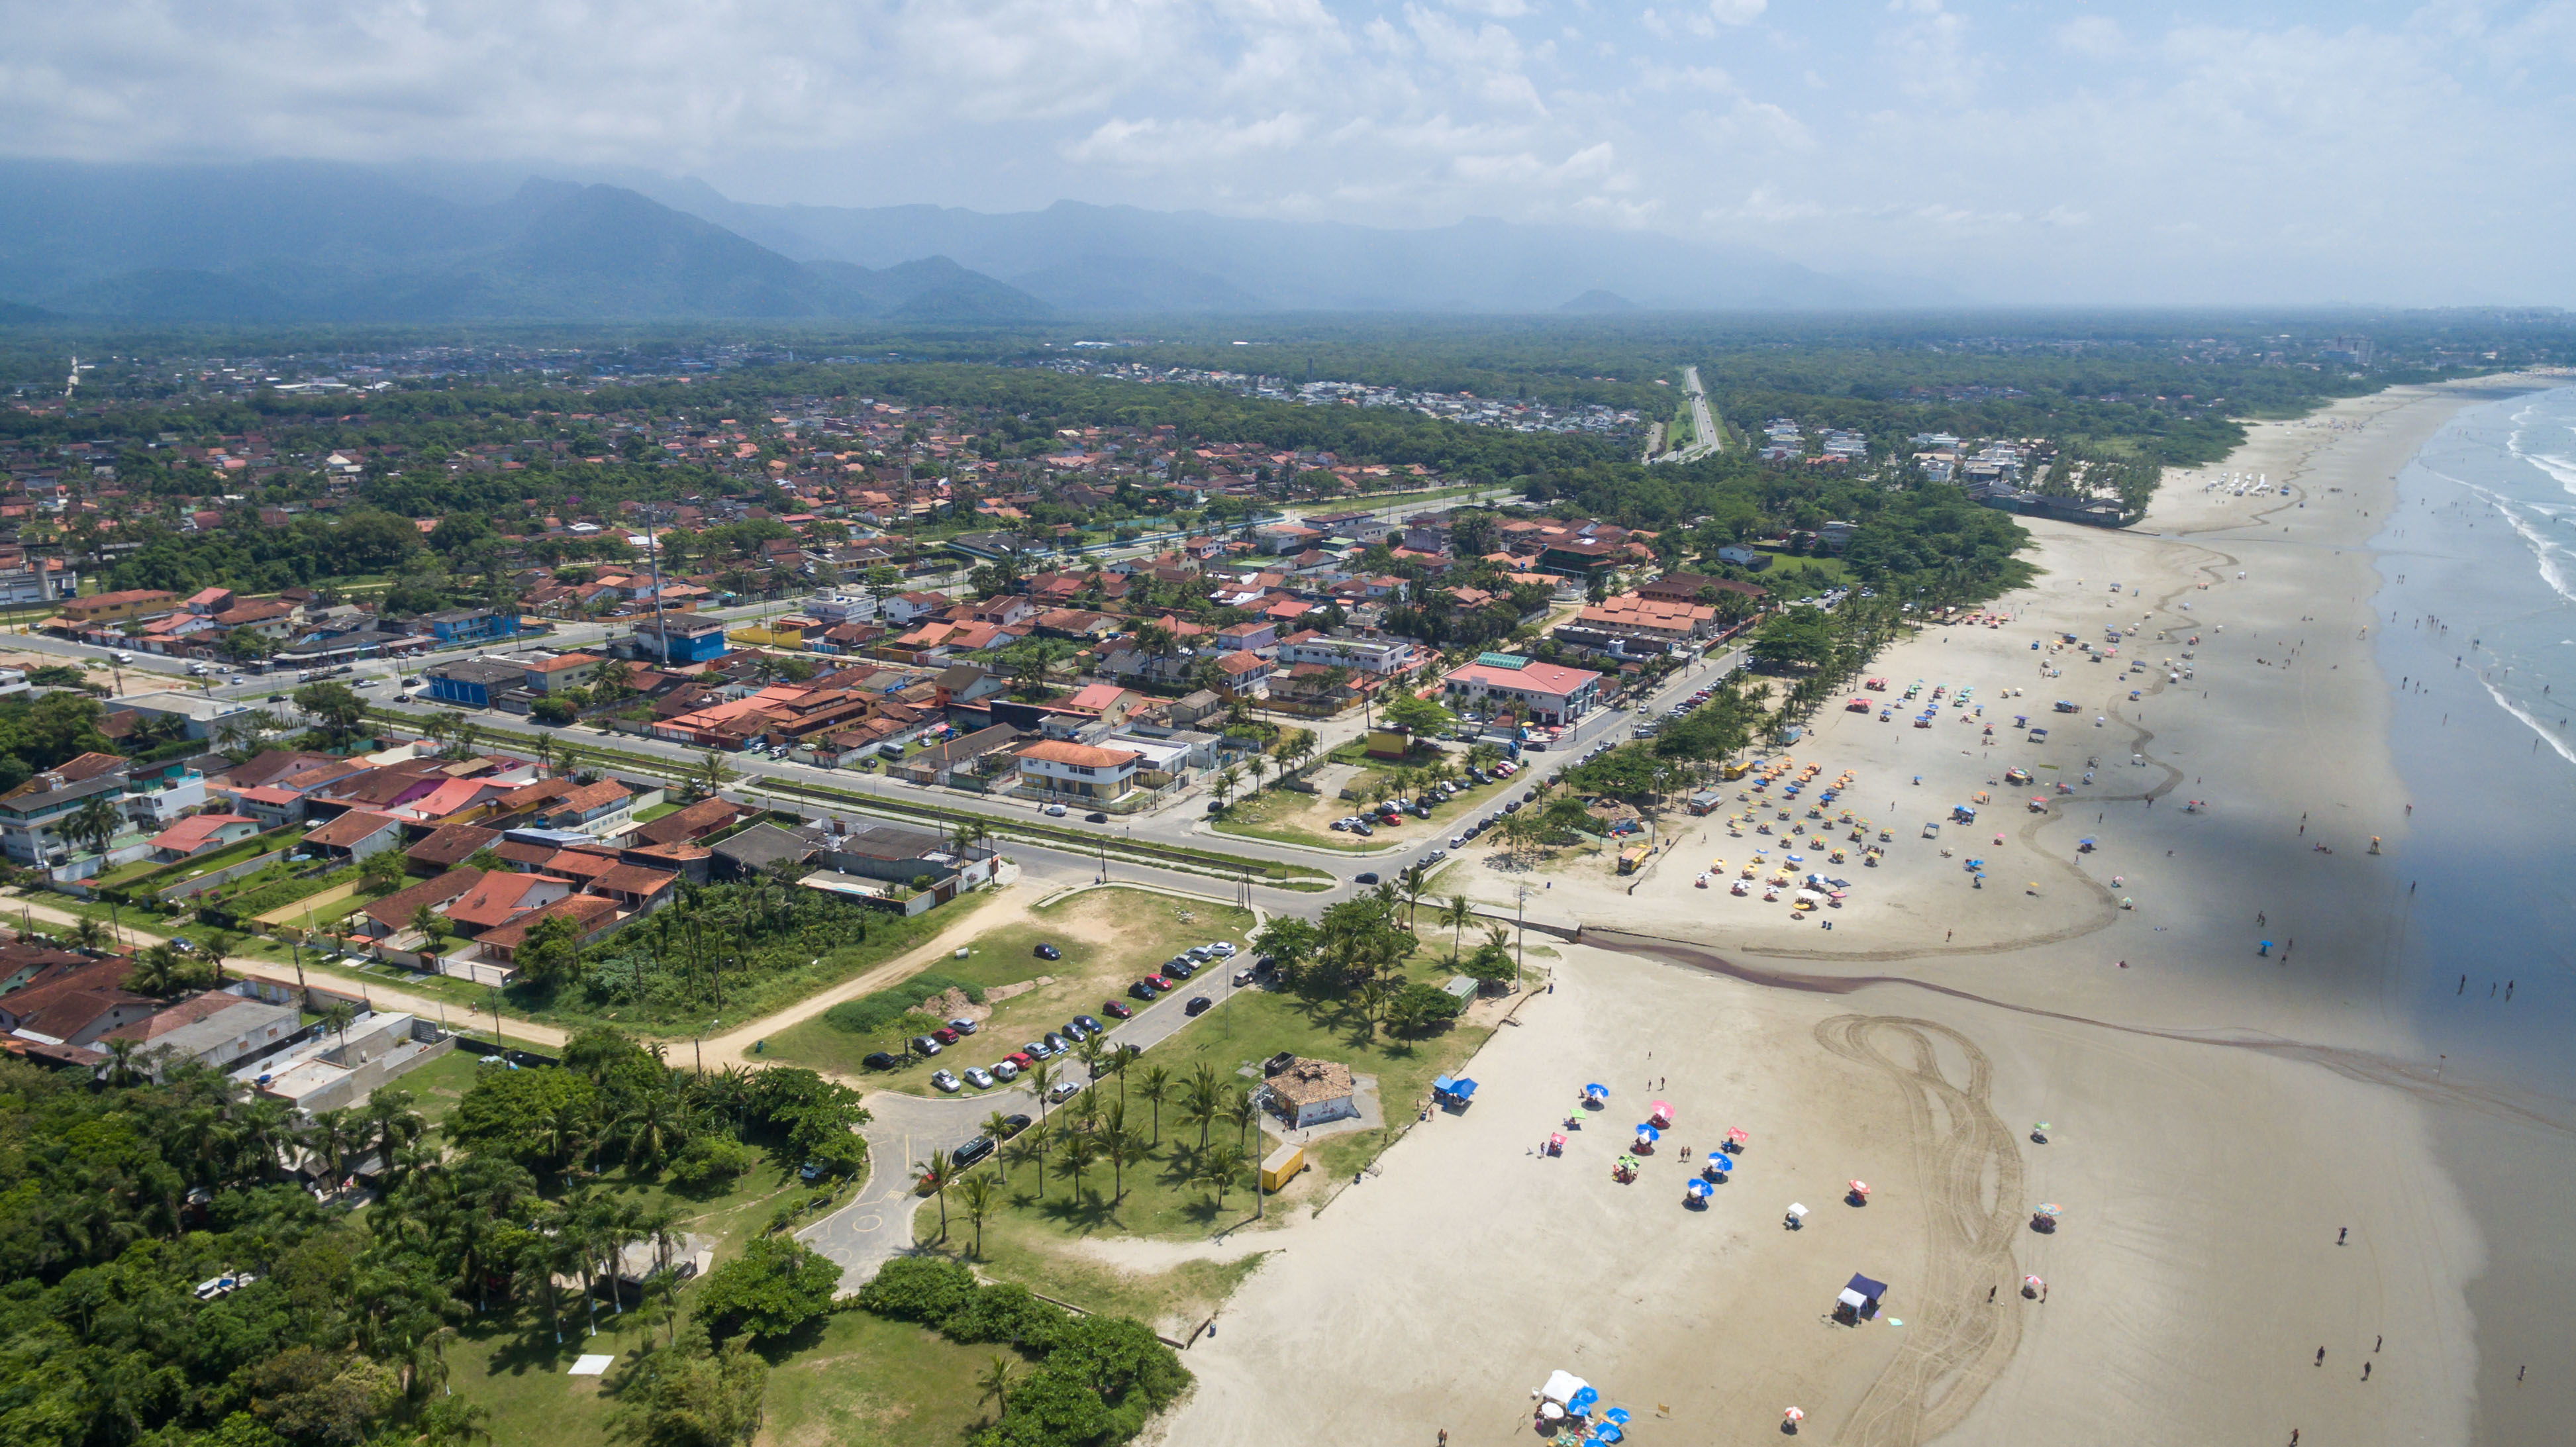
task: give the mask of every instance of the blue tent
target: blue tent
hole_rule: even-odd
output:
[[[1432,1083],[1432,1088],[1435,1095],[1446,1094],[1450,1089],[1453,1083],[1451,1078],[1445,1074],[1436,1075]]]
[[[1459,1078],[1451,1086],[1450,1095],[1462,1104],[1471,1098],[1479,1085],[1472,1078]]]

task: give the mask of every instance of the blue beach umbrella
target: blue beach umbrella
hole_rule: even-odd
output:
[[[1615,1444],[1624,1437],[1624,1429],[1614,1423],[1605,1421],[1594,1429],[1591,1435],[1593,1441],[1604,1444]]]
[[[1686,1188],[1688,1194],[1693,1200],[1703,1199],[1710,1194],[1710,1188],[1707,1182],[1700,1180],[1694,1180],[1689,1182]]]
[[[1568,1412],[1578,1415],[1585,1415],[1599,1400],[1597,1389],[1587,1385],[1577,1390],[1565,1403]]]
[[[1628,1408],[1611,1408],[1604,1413],[1604,1421],[1624,1427],[1631,1421],[1632,1415]]]
[[[1659,1129],[1649,1124],[1641,1123],[1634,1128],[1639,1139],[1650,1141],[1659,1140],[1661,1133]]]
[[[1597,1083],[1591,1083],[1584,1086],[1584,1093],[1588,1096],[1606,1099],[1610,1093],[1608,1086]]]
[[[1735,1162],[1731,1156],[1719,1154],[1706,1157],[1707,1166],[1722,1173],[1730,1171],[1734,1168]]]

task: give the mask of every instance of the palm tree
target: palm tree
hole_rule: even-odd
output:
[[[1123,1198],[1123,1166],[1138,1159],[1140,1145],[1126,1120],[1125,1106],[1122,1102],[1111,1104],[1106,1110],[1102,1124],[1095,1133],[1102,1155],[1113,1167],[1113,1205]]]
[[[1421,865],[1417,865],[1404,871],[1400,876],[1400,888],[1407,906],[1407,933],[1417,933],[1418,911],[1419,901],[1423,894],[1426,881],[1426,871]]]
[[[1465,894],[1455,894],[1445,905],[1441,906],[1437,914],[1437,922],[1451,925],[1453,929],[1453,962],[1460,957],[1462,946],[1463,926],[1475,918],[1473,907]]]
[[[1045,1121],[1048,1105],[1047,1095],[1050,1087],[1058,1078],[1059,1068],[1055,1062],[1048,1060],[1034,1060],[1022,1073],[1028,1089],[1037,1099],[1040,1105],[1040,1123]]]
[[[1213,1066],[1203,1062],[1193,1069],[1184,1089],[1183,1100],[1186,1123],[1196,1125],[1200,1133],[1199,1149],[1203,1154],[1207,1148],[1209,1130],[1222,1111],[1221,1088]]]
[[[132,1039],[112,1038],[105,1043],[108,1060],[106,1080],[111,1087],[132,1085],[143,1073],[135,1066],[141,1050],[141,1042]]]
[[[976,1383],[979,1389],[978,1405],[987,1400],[995,1402],[997,1418],[1007,1412],[1007,1396],[1017,1380],[1010,1359],[997,1351],[990,1359],[989,1365],[977,1376]]]
[[[165,996],[176,990],[189,970],[189,963],[184,955],[165,941],[148,947],[138,956],[136,964],[129,970],[125,982],[126,987],[146,995]]]
[[[1098,1146],[1088,1133],[1076,1130],[1067,1132],[1057,1147],[1057,1154],[1072,1175],[1077,1201],[1081,1190],[1082,1172],[1099,1157]]]
[[[88,843],[94,852],[103,854],[122,826],[122,817],[109,797],[103,794],[92,796],[72,811],[62,827],[65,833],[76,840]]]
[[[960,1184],[961,1203],[974,1232],[975,1254],[980,1258],[982,1254],[982,1225],[1000,1203],[1000,1191],[992,1177],[971,1173]]]
[[[1243,1152],[1231,1144],[1221,1144],[1212,1150],[1204,1153],[1199,1163],[1198,1178],[1213,1187],[1216,1208],[1222,1209],[1225,1190],[1242,1171],[1245,1159]]]
[[[1159,1112],[1165,1101],[1171,1097],[1174,1083],[1170,1071],[1160,1066],[1146,1068],[1137,1087],[1137,1095],[1152,1105],[1152,1146],[1159,1147]]]
[[[1045,1125],[1039,1125],[1024,1132],[1013,1140],[1004,1152],[1014,1163],[1034,1165],[1039,1172],[1038,1197],[1043,1200],[1045,1180],[1044,1166],[1048,1151],[1045,1142],[1049,1134]]]
[[[1238,1089],[1228,1101],[1227,1113],[1233,1118],[1239,1129],[1240,1147],[1248,1153],[1252,1128],[1259,1115],[1257,1095],[1251,1089]]]
[[[81,916],[72,932],[74,943],[80,948],[94,950],[100,948],[107,937],[107,928],[93,917]]]
[[[346,1029],[354,1020],[358,1012],[355,1005],[345,1000],[334,1000],[321,1011],[324,1025],[339,1036],[343,1049],[346,1044]]]
[[[343,1108],[315,1113],[307,1137],[307,1144],[326,1164],[331,1182],[336,1183],[341,1178],[343,1166],[349,1153],[363,1139],[356,1111]]]
[[[639,1163],[656,1173],[665,1161],[685,1145],[692,1132],[693,1114],[681,1089],[675,1083],[644,1090],[618,1122],[621,1148],[631,1164]]]
[[[410,1091],[390,1087],[374,1090],[364,1108],[368,1135],[383,1160],[390,1166],[397,1151],[413,1143],[427,1130],[427,1122],[414,1107],[414,1097]]]
[[[947,1221],[945,1203],[946,1176],[936,1157],[912,1163],[913,1180],[916,1188],[929,1187],[938,1200],[940,1213],[940,1236],[944,1240],[947,1234]]]
[[[997,1143],[1004,1142],[1011,1132],[1006,1114],[997,1109],[988,1114],[982,1124],[982,1130],[985,1135]],[[1007,1185],[1007,1164],[1002,1169],[1003,1180]]]

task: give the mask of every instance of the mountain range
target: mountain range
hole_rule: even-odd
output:
[[[1037,212],[993,213],[930,206],[836,207],[736,203],[697,179],[621,176],[626,185],[527,177],[494,198],[460,197],[384,169],[297,161],[221,166],[117,166],[1,160],[0,316],[243,322],[647,321],[698,318],[852,319],[926,325],[1010,325],[1064,316],[1315,311],[1508,312],[1891,306],[1955,300],[1937,284],[1833,277],[1759,251],[1707,247],[1656,234],[1474,220],[1413,231],[1060,202]]]

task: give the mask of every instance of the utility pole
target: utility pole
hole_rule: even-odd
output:
[[[1523,881],[1516,888],[1515,945],[1515,973],[1514,982],[1516,991],[1521,985],[1525,959],[1525,905],[1530,892],[1528,885]]]

